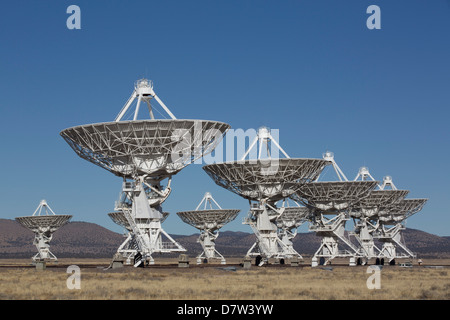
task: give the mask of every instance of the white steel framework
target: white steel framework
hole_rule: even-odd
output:
[[[123,227],[127,232],[124,234],[125,238],[124,242],[120,245],[117,251],[125,260],[125,264],[134,264],[135,257],[139,252],[139,246],[137,242],[138,241],[133,230],[128,221],[127,217],[124,212],[130,209],[121,206],[122,210],[108,213],[108,216],[117,224]],[[159,253],[166,253],[178,251],[183,253],[185,249],[181,246],[161,228],[160,230],[156,229],[154,234],[160,234],[160,241],[158,247],[160,248]],[[145,227],[151,225],[149,220],[137,220],[136,217],[132,216],[136,223],[136,225],[140,225],[144,230],[143,234],[150,234],[150,228],[147,228],[148,232],[145,232]],[[169,214],[168,212],[162,212],[162,217],[160,220],[161,225]],[[153,264],[155,262],[151,256],[149,258],[149,264]],[[120,206],[120,201],[115,204]],[[132,215],[132,212],[127,214]]]

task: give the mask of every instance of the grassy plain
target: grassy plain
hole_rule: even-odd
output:
[[[109,264],[108,260],[61,259],[58,266],[48,265],[45,270],[39,271],[30,265],[29,260],[0,260],[0,299],[25,300],[43,299],[50,300],[104,300],[138,300],[142,299],[157,300],[325,300],[401,300],[409,299],[450,300],[450,267],[430,268],[416,265],[410,269],[397,266],[383,266],[380,275],[380,289],[368,289],[366,282],[373,273],[367,273],[368,266],[349,267],[344,265],[311,268],[307,262],[297,268],[289,265],[279,266],[252,267],[247,270],[237,266],[235,271],[223,269],[223,265],[207,265],[197,266],[193,264],[188,268],[178,268],[176,260],[166,260],[165,263],[145,268],[134,268],[129,266],[119,269],[105,269]],[[67,280],[71,274],[67,274],[67,265],[79,265],[81,270],[81,288],[69,290],[67,286]],[[448,265],[450,261],[438,260],[431,263],[435,265]],[[240,261],[228,261],[230,266]]]

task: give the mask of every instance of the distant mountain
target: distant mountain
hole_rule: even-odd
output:
[[[404,241],[407,247],[412,251],[418,255],[418,257],[429,258],[450,258],[450,237],[446,236],[442,237],[414,229],[407,229],[403,231]]]
[[[50,243],[50,250],[59,258],[73,257],[108,258],[113,256],[119,246],[124,240],[123,235],[119,234],[93,223],[83,222],[69,222],[54,233],[53,238]],[[34,234],[14,220],[0,219],[0,258],[29,258],[38,252],[33,244]]]
[[[75,221],[67,224],[62,227],[55,233],[51,242],[51,251],[59,258],[111,258],[124,239],[123,235],[110,230],[93,223]],[[0,258],[30,258],[38,251],[33,244],[34,234],[14,220],[0,219]],[[418,230],[412,229],[406,229],[403,234],[408,248],[423,258],[450,258],[450,237],[441,237]],[[225,256],[238,256],[243,257],[256,240],[255,234],[243,232],[223,231],[216,240],[216,249]],[[321,238],[312,233],[298,233],[294,240],[294,247],[301,255],[313,255],[320,245]],[[190,235],[170,235],[187,249],[187,254],[193,258],[201,252],[201,246],[197,241],[199,234]]]

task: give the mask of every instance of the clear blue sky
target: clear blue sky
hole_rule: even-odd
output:
[[[390,174],[398,188],[411,190],[409,197],[430,197],[425,209],[408,220],[407,226],[440,235],[450,235],[449,107],[450,103],[450,2],[445,0],[427,1],[315,1],[250,1],[246,0],[208,1],[59,1],[3,1],[0,13],[0,103],[2,122],[0,127],[2,180],[0,190],[2,207],[0,217],[9,219],[31,214],[44,197],[56,212],[73,214],[73,220],[93,222],[118,232],[123,231],[105,215],[112,210],[121,186],[121,179],[78,157],[58,134],[61,130],[71,126],[113,120],[131,93],[134,81],[144,76],[153,80],[156,92],[178,118],[210,119],[226,122],[236,129],[258,128],[263,125],[280,130],[280,143],[291,157],[320,157],[325,150],[333,151],[340,166],[349,178],[354,178],[360,166],[368,166],[376,179]],[[194,209],[206,191],[210,191],[222,207],[242,209],[240,216],[223,229],[251,232],[248,226],[241,223],[248,209],[247,201],[215,185],[197,163],[186,168],[174,177],[172,193],[163,209],[172,213],[163,226],[168,233],[189,234],[197,231],[181,221],[175,212]],[[381,8],[381,30],[370,30],[366,27],[367,7],[373,3]],[[67,30],[67,6],[75,4],[81,7],[81,30]]]

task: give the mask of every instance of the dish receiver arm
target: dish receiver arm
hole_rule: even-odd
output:
[[[269,128],[263,126],[259,128],[257,132],[257,135],[254,139],[249,147],[244,154],[241,159],[241,161],[244,161],[247,156],[250,152],[257,144],[258,143],[259,145],[257,151],[258,149],[258,159],[261,159],[261,157],[263,149],[263,145],[265,145],[267,154],[268,157],[271,158],[271,154],[269,146],[269,141],[271,141],[283,154],[286,158],[290,158],[289,156],[274,138],[271,134]]]
[[[207,205],[209,204],[209,208],[212,209],[213,209],[212,201],[219,209],[222,209],[221,206],[217,203],[209,192],[206,192],[204,196],[199,204],[196,208],[195,210],[198,211],[203,202],[204,206],[203,210],[204,209],[205,210],[207,209]]]
[[[154,119],[153,112],[150,103],[150,99],[154,98],[171,118],[171,119],[176,120],[176,118],[166,105],[162,101],[156,94],[153,89],[153,83],[146,79],[139,79],[135,84],[134,90],[132,94],[120,112],[115,119],[115,123],[121,121],[124,116],[131,106],[134,100],[138,99],[135,109],[133,120],[137,120],[138,115],[140,107],[141,101],[145,101],[148,105],[151,118]]]
[[[121,120],[131,105],[131,104],[137,96],[136,90],[135,92],[134,90],[132,94],[130,97],[127,102],[122,109],[115,119],[115,122],[117,122]]]
[[[159,103],[172,119],[176,120],[176,118],[167,107],[155,93],[153,91],[153,96],[158,103]]]

